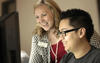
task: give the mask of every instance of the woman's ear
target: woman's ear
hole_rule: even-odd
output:
[[[79,31],[79,36],[80,38],[84,37],[86,33],[86,29],[84,28],[80,28]]]

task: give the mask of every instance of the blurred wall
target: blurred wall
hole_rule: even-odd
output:
[[[35,1],[36,0],[17,0],[17,11],[19,12],[19,16],[20,30],[20,36],[21,44],[20,42],[21,46],[21,49],[24,50],[29,54],[30,52],[31,44],[32,32],[34,28],[35,24],[35,22],[33,12],[33,5]]]
[[[29,55],[30,52],[31,44],[32,32],[36,23],[35,20],[33,13],[33,4],[38,0],[17,0],[17,10],[19,13],[20,28],[20,33],[21,45],[21,49],[25,50]],[[87,11],[89,11],[89,12],[91,15],[93,19],[93,22],[95,26],[95,30],[99,33],[100,33],[99,29],[98,16],[97,4],[96,0],[55,0],[61,8],[63,10],[65,10],[71,8],[79,8],[83,9]]]

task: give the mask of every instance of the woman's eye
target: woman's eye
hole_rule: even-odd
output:
[[[46,14],[42,14],[42,16],[46,16],[48,14],[44,13]]]
[[[40,16],[35,16],[36,19],[40,18],[38,17]]]

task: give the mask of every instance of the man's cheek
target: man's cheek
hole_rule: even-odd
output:
[[[67,36],[66,35],[65,40],[67,40],[71,37]]]

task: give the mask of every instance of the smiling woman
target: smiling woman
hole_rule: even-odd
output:
[[[35,14],[36,20],[40,27],[41,27],[45,30],[47,31],[51,28],[53,27],[54,23],[53,18],[54,18],[52,13],[49,9],[48,11],[48,7],[46,5],[42,4],[41,4],[36,8],[35,9]]]
[[[58,39],[57,33],[59,25],[60,17],[61,10],[60,9],[56,3],[52,0],[40,0],[34,7],[34,13],[36,20],[37,24],[36,28],[33,33],[32,42],[31,54],[30,55],[29,63],[33,63],[31,62],[36,63],[59,63],[62,57],[66,52],[64,49],[64,47],[61,40]]]

